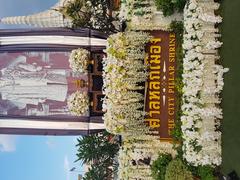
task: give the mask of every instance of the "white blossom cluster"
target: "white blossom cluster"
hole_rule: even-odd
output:
[[[209,37],[209,32],[205,30],[210,27],[215,28],[213,24],[221,22],[221,18],[214,15],[214,10],[218,7],[217,3],[213,3],[208,4],[207,11],[205,7],[207,4],[200,0],[190,0],[184,11],[184,24],[185,30],[183,47],[185,54],[183,62],[184,71],[183,74],[183,81],[184,85],[183,90],[183,103],[182,107],[183,115],[181,118],[182,124],[184,157],[188,162],[195,166],[206,165],[216,166],[221,164],[221,132],[219,131],[220,121],[222,118],[222,110],[219,106],[220,100],[219,95],[223,87],[223,74],[229,70],[220,65],[216,65],[215,61],[219,58],[215,50],[223,44],[214,38],[218,36]],[[208,6],[212,4],[212,9]],[[211,16],[207,14],[211,12],[212,12]]]
[[[165,142],[160,142],[159,138],[158,136],[148,135],[141,135],[137,137],[127,136],[126,137],[125,135],[123,144],[119,152],[118,161],[119,165],[118,170],[118,179],[123,180],[133,179],[152,180],[151,173],[151,166],[153,162],[154,161],[158,158],[158,154],[161,153],[169,153],[175,156],[176,154],[172,147],[173,146],[171,143]]]
[[[101,21],[99,20],[99,16],[100,17],[104,16],[106,12],[104,10],[104,6],[100,3],[94,4],[93,5],[91,1],[86,1],[86,8],[89,9],[91,15],[90,22],[92,24],[93,28],[100,29],[103,25]],[[105,3],[103,2],[102,2],[103,4]]]
[[[69,97],[67,101],[68,109],[70,110],[71,114],[78,116],[81,116],[86,114],[89,108],[89,97],[87,92],[83,92],[77,91],[74,93],[72,93]]]
[[[122,180],[135,179],[152,180],[151,173],[151,163],[158,158],[158,153],[170,153],[174,155],[176,154],[171,143],[160,142],[158,132],[150,131],[144,122],[145,113],[143,109],[144,96],[139,91],[145,88],[139,84],[146,81],[148,74],[146,65],[144,65],[145,51],[145,44],[149,41],[151,37],[149,34],[141,32],[131,32],[119,33],[110,36],[107,41],[107,58],[104,59],[103,68],[103,78],[104,82],[103,89],[105,96],[103,104],[103,108],[106,112],[103,117],[106,128],[109,132],[116,134],[121,134],[123,138],[123,144],[121,149],[119,152],[118,161],[119,165],[118,170],[118,179]]]
[[[141,134],[147,131],[148,129],[144,122],[145,113],[143,110],[144,103],[143,105],[144,95],[137,91],[145,89],[139,84],[146,81],[148,73],[145,65],[144,64],[145,53],[144,49],[145,45],[150,39],[149,34],[140,32],[126,32],[124,33],[119,33],[112,35],[108,38],[107,53],[107,58],[104,59],[103,66],[103,82],[104,80],[103,90],[105,97],[103,103],[103,110],[107,112],[104,115],[104,122],[107,130],[112,133],[117,134],[123,134],[128,132],[137,133]]]
[[[169,30],[171,22],[174,20],[178,20],[178,21],[182,20],[182,14],[176,13],[168,17],[164,17],[163,13],[157,10],[154,0],[144,0],[146,1],[140,0],[126,0],[121,3],[121,6],[119,15],[120,19],[125,20],[128,22],[128,29],[133,30],[165,30],[163,31]]]
[[[155,7],[154,6],[154,1],[152,0],[144,0],[146,1],[138,0],[127,0],[122,2],[121,3],[121,8],[119,14],[120,19],[125,19],[123,20],[131,21],[131,18],[134,16],[138,16],[145,21],[147,21],[151,20],[153,16],[153,12]]]
[[[80,48],[78,49],[72,50],[72,52],[71,52],[69,60],[70,66],[72,68],[73,72],[83,73],[85,74],[87,73],[88,63],[90,57],[90,53],[89,51],[85,49]]]

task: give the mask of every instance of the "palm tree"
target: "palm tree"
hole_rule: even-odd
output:
[[[78,143],[76,146],[78,147],[78,151],[77,155],[78,159],[75,161],[79,161],[80,160],[84,162],[82,163],[89,163],[97,160],[102,162],[104,161],[108,162],[112,160],[118,151],[119,150],[119,146],[117,143],[109,141],[111,137],[112,139],[112,135],[106,131],[103,132],[99,133],[90,135],[88,136],[81,137],[77,139]]]
[[[84,178],[83,176],[83,180],[104,180],[108,178],[110,175],[111,177],[111,172],[107,171],[107,168],[103,166],[100,164],[94,164],[93,166],[92,164],[88,172],[86,172]]]
[[[91,16],[91,10],[88,5],[87,7],[86,1],[82,0],[76,0],[73,2],[69,2],[63,7],[59,8],[59,10],[58,11],[63,14],[64,18],[67,18],[72,20],[73,22],[73,26],[80,27],[85,27],[90,20]]]
[[[114,162],[114,158],[118,152],[119,148],[119,145],[115,142],[113,140],[114,136],[106,131],[104,131],[96,134],[92,134],[88,136],[81,137],[77,139],[78,143],[76,146],[78,147],[77,155],[78,159],[74,162],[80,161],[80,160],[85,164],[91,164],[91,166],[88,172],[86,173],[85,180],[90,179],[92,180],[101,178],[99,179],[105,179],[110,176],[111,176],[114,170],[113,170],[115,165],[116,166]],[[109,167],[113,167],[113,168],[109,168]]]

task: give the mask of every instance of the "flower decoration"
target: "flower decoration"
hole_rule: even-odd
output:
[[[144,104],[143,103],[144,96],[136,91],[143,89],[144,87],[138,84],[141,82],[145,82],[147,78],[147,72],[146,67],[144,64],[144,60],[145,54],[144,49],[145,45],[150,39],[149,34],[141,32],[128,32],[124,33],[119,33],[111,35],[108,39],[107,51],[107,58],[104,59],[103,66],[103,78],[104,82],[103,89],[105,96],[103,103],[103,108],[106,112],[104,115],[104,122],[108,131],[117,134],[124,134],[128,132],[133,132],[137,130],[137,132],[142,133],[148,130],[144,122],[144,117],[145,113],[143,109]]]
[[[68,108],[72,114],[77,116],[81,116],[86,114],[89,108],[89,97],[87,92],[83,92],[77,91],[76,92],[70,95],[67,101],[68,107]]]
[[[196,0],[190,0],[186,6],[184,13],[184,25],[185,29],[183,47],[185,56],[183,60],[183,66],[184,70],[182,75],[183,79],[183,103],[181,108],[183,112],[183,116],[181,116],[182,125],[181,127],[183,135],[183,157],[191,164],[195,166],[203,165],[218,166],[221,164],[221,132],[219,131],[220,121],[222,118],[222,109],[217,105],[221,102],[219,95],[223,87],[223,74],[229,70],[215,63],[219,58],[216,49],[221,47],[222,43],[214,38],[219,36],[215,33],[218,31],[215,27],[215,23],[221,22],[221,17],[214,15],[214,12],[218,6],[218,3],[200,2]],[[208,11],[205,12],[207,6]]]
[[[90,57],[90,53],[89,51],[85,49],[79,48],[80,49],[76,49],[71,52],[69,60],[70,66],[72,68],[73,72],[86,73],[87,73],[88,63]]]

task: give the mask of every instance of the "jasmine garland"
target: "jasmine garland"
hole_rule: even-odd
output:
[[[88,63],[88,62],[90,58],[90,53],[89,51],[85,49],[79,48],[80,49],[76,49],[71,52],[69,60],[70,66],[74,72],[85,73],[87,73]]]
[[[113,35],[108,38],[107,53],[107,58],[104,59],[103,76],[104,81],[103,90],[105,97],[103,103],[103,108],[106,112],[103,117],[106,128],[109,132],[116,134],[123,134],[131,132],[137,132],[141,134],[148,132],[148,127],[145,125],[144,120],[145,113],[143,110],[143,102],[144,96],[137,91],[145,88],[138,83],[145,82],[148,74],[147,72],[147,68],[144,64],[145,53],[144,50],[145,45],[150,39],[149,34],[141,32],[127,32],[125,33],[118,33]]]
[[[207,4],[199,0],[190,0],[185,9],[184,14],[184,25],[185,29],[183,46],[185,55],[183,62],[184,71],[183,72],[183,81],[184,85],[183,90],[183,101],[182,110],[184,115],[181,117],[183,137],[183,146],[184,158],[194,166],[205,165],[217,166],[221,164],[221,133],[218,129],[220,123],[220,119],[222,119],[222,109],[215,105],[220,103],[219,93],[220,93],[223,87],[223,74],[228,71],[228,69],[214,63],[219,59],[216,49],[221,47],[222,43],[217,40],[218,35],[213,32],[219,32],[215,29],[214,24],[221,22],[222,19],[218,16],[214,16],[214,10],[218,7],[218,3],[213,3]],[[209,32],[211,32],[211,36],[209,36]],[[208,7],[206,12],[206,6]]]
[[[89,93],[85,92],[76,91],[76,92],[70,95],[67,101],[68,108],[72,114],[78,116],[85,115],[87,113],[89,106],[89,99],[88,94]]]

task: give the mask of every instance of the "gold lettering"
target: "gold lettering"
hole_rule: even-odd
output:
[[[160,60],[161,56],[159,55],[150,55],[151,60],[150,58],[150,63],[160,64]]]
[[[159,46],[150,46],[150,53],[159,54],[161,53],[161,47]]]
[[[161,42],[161,38],[154,38],[149,41],[154,44],[155,44],[159,42]]]
[[[160,119],[146,119],[144,120],[149,122],[149,126],[153,128],[157,128],[160,127]]]
[[[171,53],[173,52],[169,53],[169,57],[172,58],[170,57],[175,57],[175,53]]]
[[[170,48],[169,49],[170,52],[175,52],[175,47],[172,47]]]
[[[172,89],[174,88],[170,88],[168,91],[169,94],[174,94],[176,92]]]
[[[175,33],[173,33],[171,32],[169,37],[172,38],[176,39],[175,38]]]
[[[149,95],[150,95],[149,99],[152,100],[160,100],[160,91],[149,91]]]
[[[149,75],[151,76],[149,76],[151,81],[154,80],[159,80],[160,78],[160,71],[150,71]]]
[[[169,62],[174,63],[175,62],[175,58],[169,58]]]
[[[174,108],[168,108],[168,113],[171,117],[172,116],[176,113],[174,113]]]
[[[151,71],[152,70],[160,70],[160,65],[156,66],[152,66],[152,63],[150,66]]]
[[[159,90],[160,88],[160,82],[156,81],[156,82],[151,81],[149,84],[150,89],[152,89]]]
[[[172,97],[168,97],[168,114],[171,116],[175,114],[175,105],[174,100],[176,100]]]
[[[174,71],[175,69],[175,67],[173,66],[169,66],[169,71]]]
[[[150,117],[153,117],[154,114],[160,114],[160,111],[150,111],[149,114]]]
[[[149,108],[152,109],[159,110],[160,108],[160,102],[158,101],[153,101],[155,102],[151,101],[149,103]]]
[[[171,135],[171,131],[174,129],[175,125],[174,121],[175,120],[171,119],[169,120],[168,121],[168,134]]]

